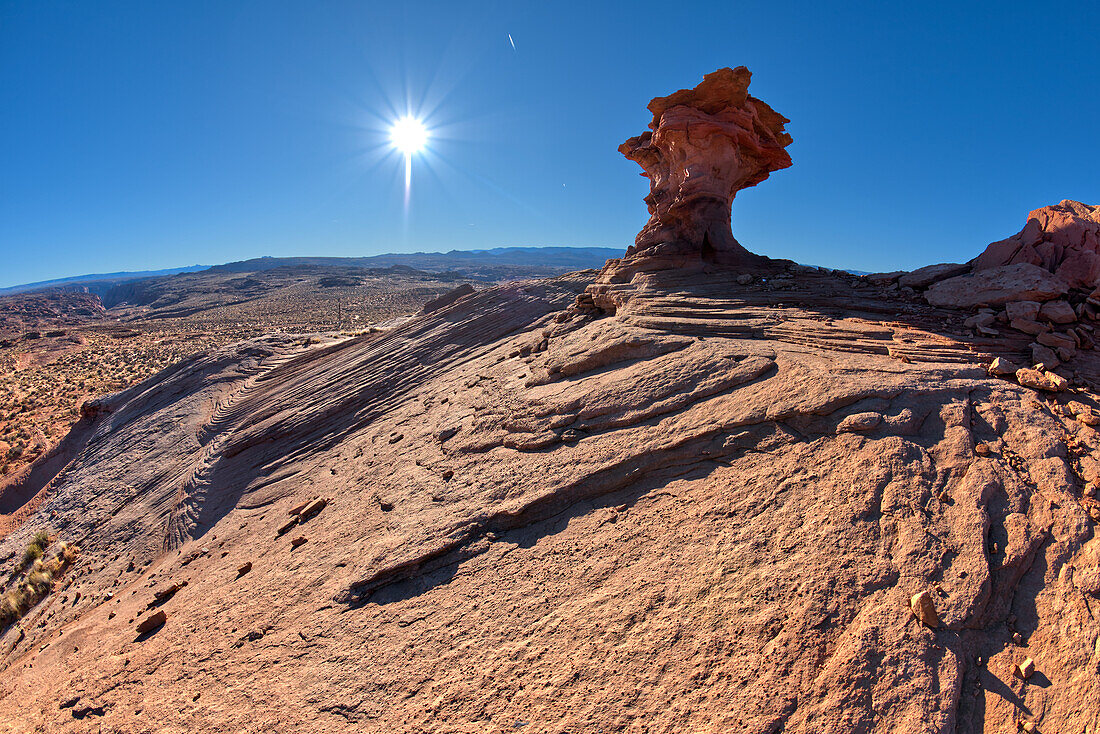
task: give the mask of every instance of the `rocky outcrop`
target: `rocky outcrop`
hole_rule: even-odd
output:
[[[936,282],[925,293],[926,300],[933,306],[961,308],[968,308],[980,305],[1001,305],[1014,301],[1047,301],[1066,294],[1069,288],[1066,283],[1043,268],[1031,264],[1021,263],[990,268]]]
[[[973,261],[974,270],[980,271],[1011,264],[1026,263],[1038,266],[1056,275],[1071,287],[1092,289],[1100,285],[1100,206],[1090,206],[1073,200],[1064,200],[1058,204],[1039,208],[1029,213],[1027,223],[1021,232],[1004,240],[990,244],[984,252]]]
[[[653,99],[648,107],[653,114],[650,130],[623,143],[618,150],[642,167],[652,186],[646,200],[651,217],[626,255],[626,259],[653,258],[674,266],[694,261],[746,264],[759,260],[738,244],[731,231],[731,204],[738,191],[764,181],[772,172],[792,165],[785,148],[793,140],[783,127],[789,121],[763,102],[748,94],[751,73],[744,67],[720,69],[707,75],[698,86]]]
[[[971,265],[967,263],[941,263],[923,267],[898,277],[898,284],[903,287],[908,287],[916,289],[925,288],[939,281],[965,274],[971,270]]]

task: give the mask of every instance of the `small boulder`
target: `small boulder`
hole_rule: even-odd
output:
[[[1032,335],[1036,335],[1051,330],[1048,325],[1033,320],[1025,319],[1014,319],[1009,323],[1010,327],[1019,331]]]
[[[319,498],[309,503],[302,511],[299,515],[300,521],[305,522],[318,514],[324,509],[327,504],[327,499]]]
[[[1076,321],[1076,314],[1072,306],[1066,300],[1058,300],[1045,303],[1041,306],[1040,313],[1040,318],[1057,324],[1068,324]]]
[[[850,432],[859,432],[871,430],[878,426],[882,420],[882,415],[876,412],[864,412],[847,416],[837,426],[837,433]]]
[[[1019,678],[1025,680],[1035,673],[1035,664],[1031,657],[1027,657],[1024,661],[1018,664],[1014,668],[1014,674]]]
[[[1033,389],[1051,392],[1060,392],[1068,387],[1068,380],[1052,372],[1045,370],[1023,368],[1017,371],[1016,377],[1019,384]]]
[[[933,602],[931,595],[928,591],[921,591],[913,596],[910,601],[910,607],[915,617],[923,624],[931,628],[935,628],[939,626],[940,621]]]
[[[964,320],[964,326],[969,328],[990,327],[995,321],[995,315],[988,312],[981,312]]]
[[[998,357],[992,361],[988,368],[989,374],[996,376],[1009,376],[1014,375],[1020,366],[1014,364],[1007,359]]]
[[[238,578],[250,572],[253,566],[252,562],[247,562],[238,568],[237,571]]]
[[[167,617],[165,610],[158,610],[145,618],[138,623],[136,630],[139,635],[143,635],[152,631],[162,626],[166,623]]]
[[[1042,364],[1048,369],[1053,369],[1059,365],[1060,361],[1054,351],[1044,345],[1033,343],[1031,346],[1033,364]]]
[[[1037,320],[1041,307],[1040,303],[1033,301],[1015,301],[1006,304],[1006,310],[1007,316],[1010,321],[1020,319],[1031,321]]]
[[[306,543],[308,539],[303,536],[299,536],[299,537],[292,539],[291,544],[292,549],[300,546]]]
[[[1066,406],[1072,416],[1082,423],[1089,426],[1095,426],[1100,425],[1100,414],[1097,414],[1092,408],[1077,401],[1069,401]]]

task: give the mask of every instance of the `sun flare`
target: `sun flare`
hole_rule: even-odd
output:
[[[422,150],[426,144],[429,136],[426,128],[420,120],[410,116],[407,116],[398,120],[391,128],[391,140],[395,148],[408,157]]]

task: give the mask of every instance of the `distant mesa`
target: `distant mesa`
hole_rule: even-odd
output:
[[[771,172],[793,165],[785,149],[793,140],[783,129],[788,120],[759,99],[747,94],[752,73],[742,65],[736,69],[724,68],[708,74],[698,86],[653,99],[647,107],[653,114],[650,130],[621,144],[618,151],[641,166],[651,182],[651,193],[645,198],[651,217],[624,258],[656,258],[674,266],[700,261],[728,265],[751,265],[765,261],[739,245],[731,230],[731,206],[737,192],[766,180]]]

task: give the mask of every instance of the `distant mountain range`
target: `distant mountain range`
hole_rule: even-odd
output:
[[[78,287],[102,296],[113,287],[122,283],[207,270],[225,273],[260,272],[277,268],[318,267],[365,268],[409,268],[430,273],[446,272],[481,280],[492,280],[553,275],[572,270],[601,267],[607,259],[622,256],[623,249],[594,247],[504,247],[491,249],[463,251],[455,250],[444,253],[419,252],[415,253],[395,253],[364,257],[264,257],[212,266],[199,265],[152,271],[139,271],[81,275],[0,288],[0,296],[56,288]]]
[[[140,279],[201,271],[211,267],[206,265],[193,265],[191,266],[149,271],[126,271],[110,273],[79,275],[0,288],[0,295],[10,295],[49,288],[64,287],[91,282],[118,283]]]

